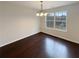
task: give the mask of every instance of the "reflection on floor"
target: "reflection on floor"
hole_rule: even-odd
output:
[[[19,58],[25,58],[23,57],[28,58],[26,57],[34,58],[32,57],[37,58],[37,57],[40,58],[66,58],[75,57],[75,58],[79,57],[79,44],[74,43],[67,41],[63,39],[48,35],[49,34],[42,33],[38,33],[38,34],[31,36],[27,38],[21,40],[13,43],[0,48],[1,53],[0,51],[0,57],[11,57],[16,58],[14,57]]]
[[[49,57],[54,57],[52,56],[57,57],[62,57],[60,56],[64,57],[67,57],[68,53],[67,47],[61,43],[59,42],[57,42],[49,38],[46,38],[45,41],[45,45],[46,55],[47,53]],[[56,53],[57,52],[59,53]]]

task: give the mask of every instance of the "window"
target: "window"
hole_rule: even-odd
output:
[[[51,13],[47,15],[46,27],[47,26],[49,28],[53,28],[54,26],[54,13]]]
[[[60,12],[49,13],[46,17],[46,27],[49,28],[58,30],[67,31],[66,27],[67,29],[67,12],[65,11],[58,11]]]

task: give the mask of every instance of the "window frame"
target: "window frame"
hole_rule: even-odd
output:
[[[47,29],[60,31],[65,32],[67,32],[67,22],[68,12],[67,11],[63,11],[61,12],[66,12],[67,13],[66,18],[66,26],[65,30],[57,28],[56,27],[56,21],[55,16],[56,18],[55,14],[56,12],[60,12],[58,11],[54,12],[51,12],[48,14],[53,13],[54,13],[54,21],[53,19],[54,23],[54,27],[47,27],[47,16],[45,16],[45,28]]]

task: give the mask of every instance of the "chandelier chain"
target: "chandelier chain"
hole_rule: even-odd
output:
[[[43,11],[43,1],[39,1],[41,2],[41,11]]]

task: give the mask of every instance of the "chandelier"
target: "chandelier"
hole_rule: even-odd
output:
[[[45,12],[43,12],[43,1],[40,1],[41,5],[41,10],[35,14],[37,15],[35,16],[47,16],[47,13]]]

